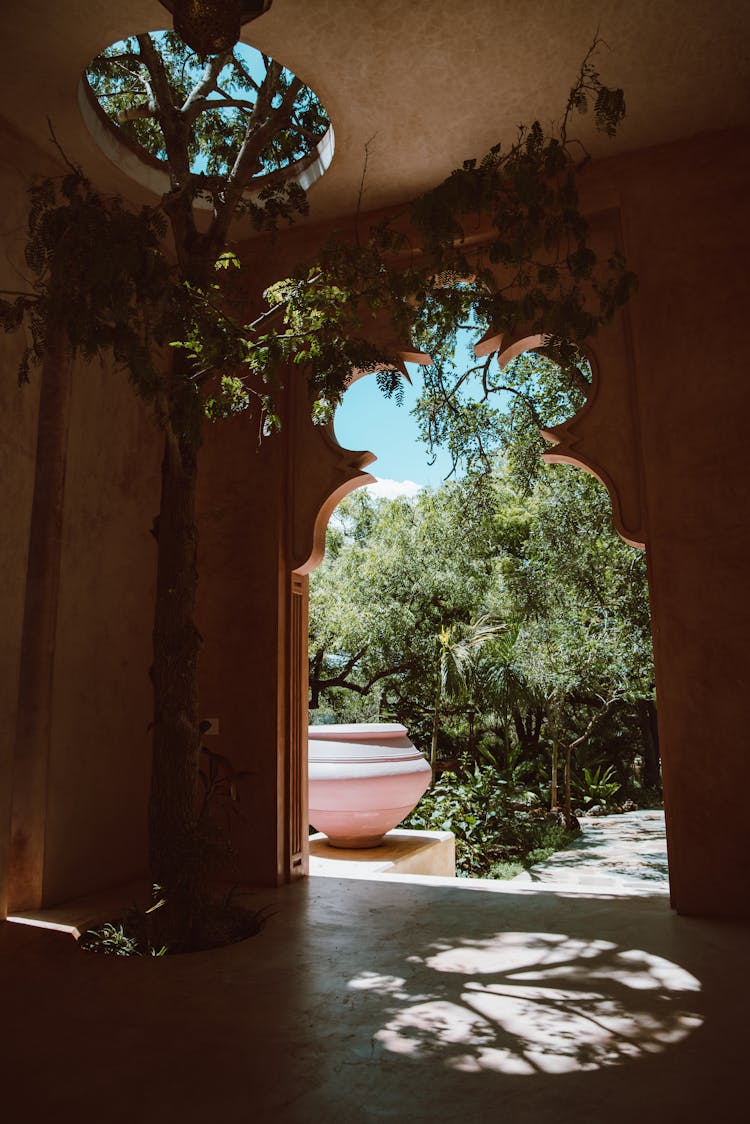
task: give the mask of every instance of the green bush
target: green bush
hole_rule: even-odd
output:
[[[582,771],[582,777],[574,781],[573,787],[576,794],[586,807],[595,804],[607,805],[611,799],[621,788],[620,783],[613,779],[615,775],[615,770],[613,765],[605,767],[602,763],[591,769],[584,767]]]
[[[569,843],[574,836],[561,825],[556,817],[543,807],[535,794],[525,790],[512,788],[491,765],[480,765],[463,759],[459,773],[444,772],[402,825],[414,829],[452,831],[456,838],[457,876],[470,877],[509,878]]]

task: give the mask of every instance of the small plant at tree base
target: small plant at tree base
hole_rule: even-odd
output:
[[[111,922],[107,922],[97,929],[88,930],[80,939],[78,946],[88,951],[97,951],[104,955],[109,955],[130,957],[142,955],[136,938],[126,932],[124,925]]]
[[[150,939],[149,928],[145,919],[149,911],[142,912],[132,908],[121,922],[107,922],[98,928],[89,930],[79,939],[79,947],[85,951],[124,957],[135,957],[146,956],[161,957],[167,954],[167,945],[155,946]]]
[[[127,910],[121,918],[87,931],[79,940],[79,947],[84,951],[108,955],[136,957],[150,956],[154,957],[205,950],[241,941],[258,934],[262,930],[268,915],[266,909],[250,910],[232,901],[233,890],[229,890],[222,901],[213,903],[196,918],[192,930],[174,933],[169,915],[165,912],[166,899],[160,896],[161,887],[152,886],[154,904],[145,910],[134,906]]]

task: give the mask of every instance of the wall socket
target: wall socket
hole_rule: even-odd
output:
[[[209,724],[207,729],[205,729],[202,736],[212,736],[219,735],[220,731],[220,722],[219,718],[207,718],[202,721]]]

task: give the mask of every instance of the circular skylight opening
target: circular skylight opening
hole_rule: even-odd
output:
[[[267,177],[297,180],[305,190],[325,171],[333,156],[333,135],[327,112],[313,91],[281,64],[242,42],[224,54],[202,60],[172,31],[157,31],[129,37],[103,50],[86,69],[79,98],[85,121],[103,150],[128,174],[161,195],[169,188],[169,177],[183,179],[188,174],[202,178],[208,197],[241,167],[243,178],[261,189]]]

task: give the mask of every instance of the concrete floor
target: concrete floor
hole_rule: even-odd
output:
[[[662,894],[619,896],[486,883],[381,875],[377,880],[320,878],[251,897],[274,910],[262,934],[241,944],[206,953],[156,960],[111,959],[79,952],[69,935],[8,923],[0,926],[0,991],[4,1038],[1,1055],[4,1121],[104,1121],[108,1124],[193,1124],[220,1121],[348,1123],[366,1121],[544,1124],[548,1121],[662,1122],[674,1112],[680,1121],[732,1122],[747,1119],[745,1061],[748,1045],[750,927],[675,917]]]

